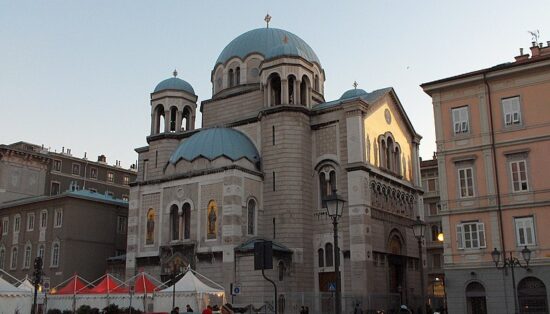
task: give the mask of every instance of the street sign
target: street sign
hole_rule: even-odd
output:
[[[331,283],[333,282],[329,283],[329,287],[328,288],[329,291],[334,292],[336,291],[336,287],[335,283]]]
[[[241,291],[241,284],[237,283],[233,283],[235,284],[232,284],[232,287],[231,294],[235,296],[235,295],[239,295]]]

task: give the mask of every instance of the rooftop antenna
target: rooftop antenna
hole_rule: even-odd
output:
[[[528,31],[528,33],[532,36],[532,40],[533,42],[537,42],[537,44],[540,36],[539,30],[538,29],[534,31]]]
[[[353,84],[352,84],[355,90],[356,89],[357,89],[358,84],[355,80]]]
[[[272,17],[268,14],[267,14],[264,19],[264,21],[265,21],[267,25],[266,28],[269,28],[269,24],[271,20]]]
[[[178,73],[176,69],[174,69],[173,74],[174,77],[177,77]]]

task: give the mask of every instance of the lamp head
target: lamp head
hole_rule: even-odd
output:
[[[499,265],[498,264],[500,260],[500,257],[501,253],[497,248],[493,248],[495,249],[491,252],[491,256],[495,265]]]
[[[327,209],[327,213],[331,218],[335,217],[338,218],[342,216],[343,212],[343,208],[346,201],[337,195],[336,190],[337,189],[334,189],[331,194],[325,198],[326,205]]]
[[[421,220],[419,216],[417,216],[417,218],[415,222],[413,223],[412,227],[414,236],[419,240],[423,238],[424,236],[426,224]]]
[[[521,253],[524,259],[528,266],[531,256],[531,250],[525,246]]]

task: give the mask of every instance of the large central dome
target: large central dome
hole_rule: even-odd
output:
[[[304,40],[292,33],[284,30],[273,28],[259,28],[247,32],[239,36],[233,40],[225,47],[216,61],[216,65],[223,63],[234,57],[238,57],[242,59],[253,53],[258,53],[264,56],[264,58],[271,58],[284,55],[289,55],[302,57],[308,61],[316,63],[320,66],[320,62],[317,56],[313,50]],[[281,49],[281,45],[289,46],[286,49]]]

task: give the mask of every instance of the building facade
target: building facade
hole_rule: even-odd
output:
[[[191,84],[175,76],[158,84],[151,96],[151,132],[147,139],[148,145],[136,149],[139,155],[137,181],[131,185],[126,276],[131,277],[141,268],[165,280],[189,265],[224,286],[229,296],[231,284],[239,284],[242,292],[232,298],[234,303],[260,305],[273,301],[273,288],[254,267],[253,248],[255,241],[273,240],[273,268],[265,273],[277,283],[279,313],[297,312],[301,306],[308,306],[316,313],[333,312],[331,286],[335,281],[333,230],[322,200],[336,191],[347,200],[343,216],[339,219],[340,267],[345,307],[350,311],[356,302],[363,308],[381,309],[398,308],[400,303],[420,307],[420,267],[426,267],[425,261],[419,261],[418,247],[410,226],[418,215],[423,216],[418,146],[421,138],[414,130],[394,90],[386,88],[368,92],[354,87],[332,102],[324,99],[325,70],[315,52],[299,37],[287,31],[273,28],[259,28],[238,36],[223,49],[211,71],[212,97],[200,104],[203,129],[194,129],[197,98]]]
[[[434,153],[433,159],[420,161],[422,184],[424,191],[423,200],[424,198],[424,214],[426,226],[426,236],[427,272],[426,288],[430,306],[434,310],[440,310],[446,308],[445,291],[445,277],[443,269],[443,240],[444,236],[441,223],[441,218],[439,215],[439,210],[440,206],[439,199],[438,168],[437,157]]]
[[[37,145],[24,142],[19,142],[7,145],[0,145],[0,267],[18,279],[32,274],[33,261],[38,256],[43,257],[45,274],[52,287],[66,279],[76,272],[88,279],[92,280],[104,274],[107,268],[107,258],[118,258],[125,253],[126,247],[127,213],[130,182],[135,180],[136,174],[135,167],[123,169],[118,161],[113,165],[107,165],[105,156],[99,156],[97,162],[73,156],[70,150],[64,148],[58,153]]]
[[[104,274],[107,267],[107,258],[124,254],[126,249],[128,202],[85,190],[67,192],[54,196],[41,196],[0,204],[0,220],[2,227],[0,234],[0,268],[17,278],[23,278],[27,275],[32,276],[34,259],[39,256],[43,259],[43,269],[46,280],[54,287],[76,273],[89,280],[93,280]]]
[[[544,226],[550,219],[550,183],[547,179],[548,168],[546,158],[550,152],[550,108],[547,104],[550,94],[550,46],[533,43],[531,55],[522,53],[513,62],[424,84],[421,88],[432,97],[436,131],[441,209],[440,213],[444,234],[444,262],[448,307],[451,313],[514,313],[516,305],[520,313],[548,313],[550,274],[550,233]],[[529,270],[517,266],[514,272],[496,269],[491,253],[496,249],[501,253],[500,258],[513,256],[525,264],[521,251],[526,247],[531,250]]]

